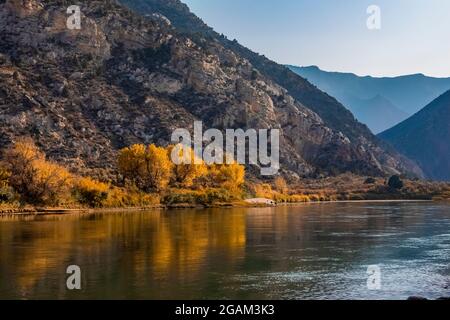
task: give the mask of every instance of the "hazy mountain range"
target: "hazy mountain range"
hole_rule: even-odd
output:
[[[391,129],[380,134],[380,137],[392,144],[395,148],[410,158],[414,160],[420,165],[427,177],[436,180],[450,180],[450,90],[439,97],[415,115]]]
[[[388,78],[378,78],[367,76],[361,77],[351,73],[328,72],[321,70],[316,66],[304,67],[289,66],[289,68],[335,98],[346,106],[356,117],[360,121],[366,124],[376,134],[394,126],[417,112],[426,105],[445,92],[450,89],[450,78],[434,78],[419,74]]]
[[[284,173],[291,177],[348,172],[369,175],[383,175],[397,173],[423,174],[416,165],[377,138],[340,103],[288,69],[216,33],[190,12],[187,6],[177,0],[78,1],[83,14],[81,30],[69,30],[66,26],[66,1],[8,0],[0,3],[0,148],[4,148],[21,136],[31,136],[50,158],[66,164],[76,172],[100,173],[106,177],[114,177],[116,150],[134,143],[147,143],[168,144],[173,130],[177,128],[192,128],[194,120],[202,120],[205,127],[222,129],[229,128],[277,128],[281,130],[281,164]]]

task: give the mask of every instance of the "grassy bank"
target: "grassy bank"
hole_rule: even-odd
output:
[[[398,178],[398,181],[392,182],[393,178],[371,177],[366,177],[349,174],[345,174],[337,176],[313,179],[304,179],[288,185],[283,179],[277,178],[273,183],[257,183],[249,188],[255,196],[274,200],[278,203],[290,203],[328,201],[353,201],[394,200],[450,200],[450,183],[443,183],[426,181],[402,179]]]

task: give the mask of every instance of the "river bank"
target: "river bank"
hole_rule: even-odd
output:
[[[100,212],[104,213],[127,212],[137,211],[158,210],[191,209],[227,208],[261,208],[308,205],[315,204],[349,203],[395,203],[434,202],[438,203],[443,201],[441,200],[405,199],[404,200],[394,199],[386,199],[384,200],[340,200],[318,201],[307,202],[285,203],[275,203],[263,202],[242,201],[230,203],[220,203],[209,205],[184,204],[170,205],[158,205],[135,207],[100,208],[51,208],[29,207],[20,208],[4,207],[0,206],[0,216],[12,216],[41,215],[61,215],[78,213],[76,214],[90,214]]]
[[[0,205],[0,216],[15,215],[51,215],[60,214],[83,213],[109,212],[114,213],[114,212],[133,211],[159,210],[180,209],[195,209],[218,208],[234,208],[243,207],[241,208],[250,207],[261,207],[261,205],[256,205],[252,206],[248,205],[244,202],[226,203],[205,206],[205,205],[186,204],[168,205],[154,205],[148,206],[126,207],[104,208],[46,208],[32,207],[16,208],[8,207],[2,208]]]
[[[243,208],[300,205],[300,204],[346,202],[356,203],[361,202],[387,202],[450,201],[450,184],[444,183],[405,180],[403,189],[397,190],[389,187],[381,177],[368,182],[368,178],[350,175],[313,180],[303,179],[302,183],[294,186],[279,187],[261,183],[246,185],[245,190],[235,197],[231,196],[227,190],[210,188],[199,190],[171,189],[162,194],[128,193],[120,193],[116,197],[114,191],[109,195],[107,201],[100,201],[94,206],[73,202],[67,205],[62,204],[56,207],[46,206],[21,205],[19,201],[8,203],[0,203],[0,215],[44,215],[78,213],[129,211],[136,211],[158,209],[162,210],[175,209],[230,208]],[[131,198],[133,200],[119,200]]]

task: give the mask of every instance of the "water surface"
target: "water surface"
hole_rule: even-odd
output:
[[[387,203],[330,203],[271,208],[187,210],[82,214],[57,216],[18,217],[0,218],[0,299],[79,299],[83,298],[94,299],[404,299],[413,294],[433,298],[450,295],[450,205],[442,203]],[[66,268],[70,265],[79,265],[82,271],[82,291],[70,291],[66,289]],[[367,269],[369,265],[378,265],[381,270],[381,290],[369,290],[367,286]]]

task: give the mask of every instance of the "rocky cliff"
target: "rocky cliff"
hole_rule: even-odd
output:
[[[0,2],[0,147],[3,148],[21,136],[32,136],[49,157],[70,166],[73,171],[111,178],[115,170],[115,155],[119,148],[137,142],[168,144],[172,130],[179,128],[192,128],[194,120],[202,120],[205,126],[221,129],[230,128],[281,128],[281,165],[284,172],[292,176],[312,175],[317,173],[332,174],[347,171],[364,174],[380,175],[385,173],[415,171],[416,167],[392,151],[386,151],[369,132],[361,136],[354,129],[340,130],[338,125],[330,125],[329,115],[324,117],[310,102],[329,100],[332,108],[335,100],[321,93],[317,98],[312,86],[305,81],[308,93],[312,90],[306,107],[292,89],[286,88],[239,52],[209,37],[191,36],[177,29],[176,25],[156,10],[143,16],[134,13],[115,1],[76,1],[81,7],[81,30],[71,30],[66,27],[68,2],[64,1],[9,0]]]

